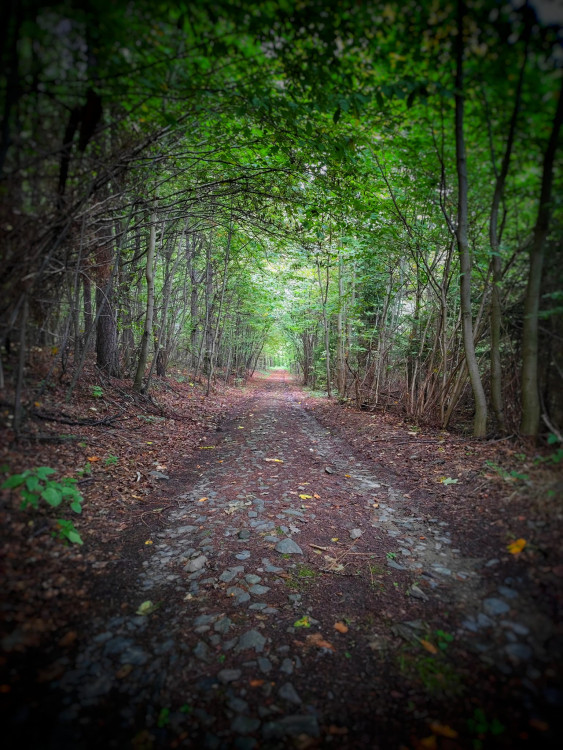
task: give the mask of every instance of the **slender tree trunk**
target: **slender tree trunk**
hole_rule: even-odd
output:
[[[473,433],[476,438],[486,436],[487,420],[487,402],[479,371],[473,335],[471,296],[471,260],[468,236],[468,191],[466,153],[464,134],[463,56],[464,52],[463,30],[464,24],[465,4],[463,0],[458,0],[457,35],[457,57],[455,90],[455,118],[456,158],[458,182],[457,244],[460,261],[460,300],[462,315],[462,334],[466,360],[475,403],[475,411]]]
[[[521,393],[522,413],[520,427],[520,433],[525,436],[534,437],[538,435],[540,420],[540,404],[538,374],[538,316],[546,238],[548,234],[551,211],[550,207],[553,179],[553,170],[558,138],[563,118],[563,82],[547,148],[544,157],[538,213],[534,231],[533,241],[529,253],[530,262],[524,310],[524,319],[522,339],[522,358]]]
[[[489,234],[492,258],[492,286],[490,316],[491,334],[491,402],[499,430],[504,433],[506,429],[505,424],[504,408],[502,390],[502,373],[500,349],[502,313],[500,290],[502,279],[502,267],[498,227],[498,213],[504,191],[510,163],[521,99],[521,95],[528,50],[528,41],[526,40],[525,54],[518,81],[506,145],[500,172],[497,176],[490,213]]]
[[[147,285],[147,304],[144,328],[141,343],[138,363],[133,385],[133,389],[138,392],[143,391],[143,380],[148,358],[149,343],[152,337],[153,322],[154,314],[154,298],[155,294],[154,283],[154,265],[156,242],[156,225],[157,217],[154,212],[150,218],[150,225],[145,274]],[[164,231],[164,225],[161,230]]]

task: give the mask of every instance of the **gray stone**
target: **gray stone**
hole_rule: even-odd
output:
[[[528,627],[520,623],[515,622],[506,620],[503,620],[499,622],[502,626],[511,630],[518,635],[524,636],[528,635],[530,631]]]
[[[130,664],[136,666],[143,666],[149,659],[149,655],[137,646],[131,646],[121,653],[120,660],[121,664]]]
[[[242,540],[247,540],[251,537],[251,532],[247,529],[242,529],[238,534],[238,538]]]
[[[251,555],[250,551],[246,550],[243,550],[235,555],[236,558],[240,560],[244,560],[249,559]]]
[[[250,630],[243,634],[240,638],[235,651],[240,651],[248,649],[254,649],[256,653],[262,652],[266,643],[266,639],[262,634],[255,630]]]
[[[169,480],[169,476],[159,471],[150,471],[149,473],[154,479],[161,480]]]
[[[513,589],[506,586],[499,586],[497,589],[500,595],[508,599],[513,599],[519,596],[518,592]]]
[[[254,750],[257,746],[257,740],[251,737],[247,736],[239,736],[234,739],[233,746],[234,750]]]
[[[194,656],[198,659],[205,662],[209,661],[210,655],[208,646],[203,641],[199,641],[193,650]]]
[[[275,548],[278,553],[282,554],[303,554],[303,552],[299,546],[290,538],[285,538],[277,543]]]
[[[237,605],[246,602],[250,600],[250,594],[246,591],[240,588],[241,587],[236,587],[231,587],[227,590],[227,594],[235,598],[235,602]]]
[[[228,709],[229,708],[237,713],[245,713],[248,709],[248,702],[240,698],[236,697],[231,697],[227,702]]]
[[[265,541],[273,543],[279,541],[277,536],[265,536],[264,539]]]
[[[428,595],[415,584],[414,583],[408,590],[408,593],[411,597],[424,601],[430,600],[429,599]]]
[[[202,614],[197,617],[194,621],[194,626],[210,625],[212,623],[217,619],[217,615],[210,615]]]
[[[281,671],[289,675],[293,673],[294,669],[292,660],[286,657],[284,659],[280,668],[280,672]]]
[[[507,613],[510,608],[508,604],[504,601],[500,599],[496,598],[487,598],[483,600],[483,608],[486,614],[490,616],[496,616]]]
[[[104,649],[104,653],[108,655],[116,654],[120,653],[126,649],[133,645],[133,640],[129,638],[118,636],[106,642]]]
[[[232,621],[227,617],[223,617],[215,623],[213,627],[216,632],[224,635],[228,632],[232,625]]]
[[[519,643],[511,643],[505,646],[504,650],[510,658],[520,661],[527,661],[532,657],[533,653],[531,647],[525,644]]]
[[[387,561],[387,565],[392,568],[398,570],[406,570],[405,566],[401,565],[393,560],[388,558]]]
[[[276,739],[280,739],[286,736],[297,737],[301,735],[306,735],[312,737],[319,737],[320,733],[318,723],[316,717],[309,715],[288,715],[276,721],[268,722],[262,727],[262,735],[265,740]]]
[[[248,574],[245,576],[245,580],[250,584],[257,584],[261,581],[261,577],[257,575],[253,574]]]
[[[328,474],[333,474],[335,473],[333,469],[332,468],[327,466],[326,468],[325,466],[325,472]]]
[[[260,596],[267,593],[270,589],[271,588],[260,584],[256,584],[256,585],[251,586],[249,590],[251,594],[258,596]]]
[[[265,674],[270,672],[272,668],[272,664],[271,664],[270,660],[264,657],[259,657],[257,661],[258,661],[258,666],[261,672]]]
[[[363,532],[361,529],[355,528],[349,532],[350,538],[354,540],[359,538],[362,536]]]
[[[291,683],[284,683],[278,691],[278,695],[283,699],[293,704],[300,705],[302,701],[294,687]]]
[[[244,735],[254,732],[259,728],[261,723],[260,720],[238,714],[235,718],[231,725],[231,730],[236,733]]]
[[[237,572],[232,570],[226,570],[219,576],[219,580],[226,583],[232,582],[231,581],[237,576]]]
[[[204,567],[208,560],[208,559],[205,555],[201,555],[189,561],[183,569],[187,572],[191,572],[192,573],[200,570]]]
[[[242,671],[238,669],[223,669],[217,675],[219,680],[222,684],[226,684],[237,680],[241,677]]]

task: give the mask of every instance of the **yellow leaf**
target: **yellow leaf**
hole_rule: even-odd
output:
[[[336,542],[340,539],[337,537],[333,537],[335,538],[331,538],[331,541]]]
[[[203,450],[208,449],[213,449],[216,447],[214,446],[199,446],[199,449]]]
[[[433,654],[437,654],[438,650],[436,646],[430,642],[426,640],[422,639],[420,639],[420,643],[429,653]]]
[[[312,499],[312,496],[307,494],[300,494],[299,497],[304,500],[307,499]]]
[[[458,732],[452,728],[448,725],[443,725],[436,721],[429,724],[430,729],[437,735],[453,739],[458,737]]]
[[[238,429],[244,429],[244,427],[243,426],[239,426]]]
[[[425,750],[437,750],[437,739],[435,733],[429,736],[420,740],[418,744],[419,747]]]
[[[156,609],[156,605],[154,605],[151,600],[147,600],[140,605],[136,612],[137,615],[147,615],[151,613]]]
[[[118,679],[123,679],[129,675],[133,669],[133,665],[129,664],[125,664],[116,672],[115,677]]]
[[[347,474],[343,475],[347,478],[351,478],[351,475]]]
[[[153,441],[147,441],[146,444],[148,445],[152,445],[153,443]]]
[[[339,621],[334,624],[334,629],[341,633],[347,633],[349,629],[347,625],[346,625],[342,622]]]
[[[35,403],[34,401],[34,405],[37,407],[40,407],[41,405],[41,403],[37,401]]]
[[[316,499],[321,499],[320,496],[321,495],[319,495],[315,493],[314,492],[313,497]]]
[[[202,497],[204,498],[200,498],[199,501],[199,502],[203,502],[207,500],[208,498],[206,497]]]
[[[153,541],[151,540],[146,540],[145,543],[145,545],[152,545],[153,543]]]
[[[308,616],[304,616],[294,622],[294,627],[304,627],[308,628],[311,626],[310,619]]]
[[[520,553],[523,550],[527,543],[525,539],[521,538],[507,545],[507,549],[511,554],[516,555]]]
[[[89,457],[86,459],[90,462],[95,462],[100,461],[100,457],[96,456],[91,456],[93,457]]]
[[[283,460],[276,458],[265,458],[264,460],[267,462],[276,462],[283,463]]]

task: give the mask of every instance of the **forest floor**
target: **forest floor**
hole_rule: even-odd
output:
[[[117,381],[102,388],[85,378],[71,406],[57,388],[33,405],[27,437],[2,453],[10,473],[43,464],[64,475],[80,475],[85,511],[76,523],[85,544],[66,546],[46,531],[52,513],[20,511],[15,493],[4,492],[0,510],[4,544],[1,704],[5,713],[2,735],[13,747],[58,750],[106,747],[155,748],[417,748],[559,747],[562,706],[563,625],[562,479],[557,465],[528,456],[511,442],[480,442],[407,424],[395,415],[355,410],[306,392],[280,370],[205,398],[197,383],[158,380],[152,400],[135,399]]]

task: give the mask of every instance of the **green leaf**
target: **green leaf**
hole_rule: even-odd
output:
[[[4,481],[1,486],[1,489],[12,489],[18,487],[26,481],[26,476],[23,474],[16,474],[18,475],[13,475]]]
[[[77,531],[69,531],[67,535],[68,540],[73,543],[81,545],[83,545],[83,541]]]
[[[40,485],[40,481],[38,477],[33,475],[29,476],[26,480],[26,486],[29,491],[33,491],[37,489]]]
[[[35,471],[36,476],[40,479],[45,480],[49,476],[56,473],[56,470],[49,467],[42,466],[44,467],[38,467]]]
[[[61,504],[62,500],[62,496],[61,491],[54,487],[50,486],[45,489],[41,494],[44,500],[51,506],[56,507]]]
[[[71,511],[72,509],[75,513],[80,514],[82,513],[82,507],[79,501],[77,500],[76,500],[70,505]]]

